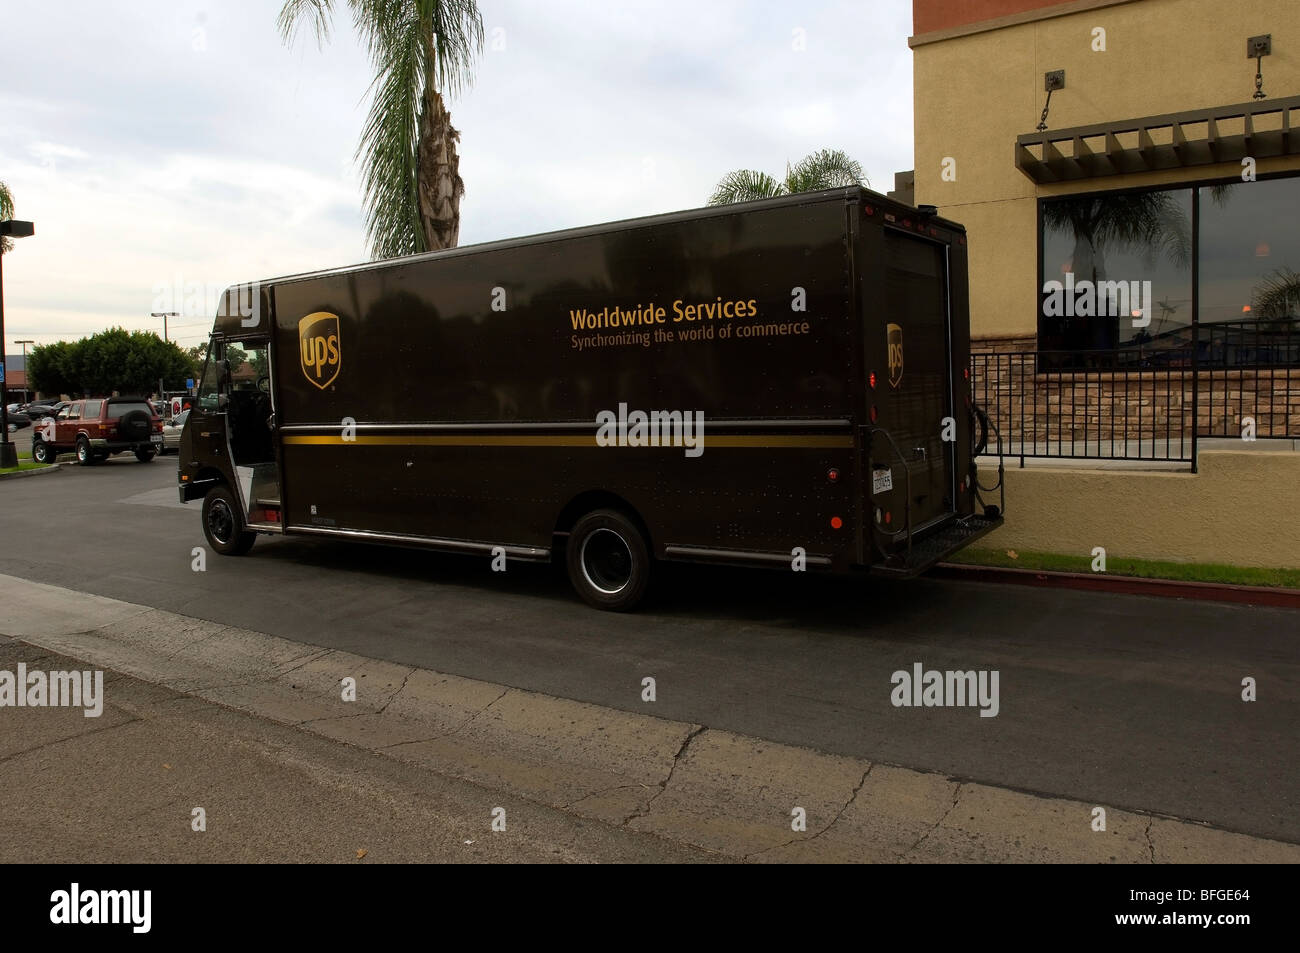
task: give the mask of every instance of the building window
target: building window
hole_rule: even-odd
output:
[[[1300,365],[1300,232],[1295,224],[1300,214],[1300,176],[1203,187],[1199,191],[1199,337],[1201,359],[1219,365],[1257,364]]]
[[[1292,175],[1249,182],[1231,181],[1191,187],[1085,194],[1042,200],[1038,208],[1041,246],[1038,327],[1039,364],[1046,369],[1103,367],[1136,369],[1190,364],[1194,350],[1199,361],[1222,366],[1300,363],[1300,233],[1293,225],[1300,213],[1300,177]]]
[[[1189,346],[1192,317],[1193,191],[1188,188],[1079,195],[1041,201],[1040,222],[1042,241],[1039,324],[1040,359],[1049,367],[1138,366],[1170,362],[1172,349]]]

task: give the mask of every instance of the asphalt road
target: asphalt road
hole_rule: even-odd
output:
[[[247,558],[208,556],[205,573],[191,570],[193,547],[203,545],[198,506],[176,503],[173,456],[145,465],[121,456],[101,466],[0,481],[0,572],[378,658],[814,748],[1037,793],[1200,820],[1245,833],[1300,843],[1300,616],[1289,610],[922,579],[911,583],[681,566],[664,567],[652,605],[630,616],[597,613],[580,604],[557,569],[519,564],[494,574],[487,560],[325,541],[261,538]],[[1000,713],[985,719],[973,708],[893,707],[891,675],[918,662],[928,668],[1000,672]],[[1258,683],[1258,702],[1241,701],[1241,681],[1249,675]],[[642,678],[657,681],[657,701],[641,701]]]

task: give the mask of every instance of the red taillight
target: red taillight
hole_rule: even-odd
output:
[[[829,482],[834,483],[838,482],[839,476],[839,472],[837,468],[832,468],[828,470],[827,475]]]
[[[878,416],[878,411],[876,406],[872,405],[870,408],[870,419],[872,423],[876,423]]]
[[[963,375],[965,379],[969,380],[970,376],[970,371],[969,366],[963,370]]]
[[[864,208],[865,214],[869,216],[874,216],[875,211],[872,206],[866,205]]]
[[[869,384],[870,388],[874,390],[877,384],[877,378],[876,373],[872,371],[869,376]]]
[[[833,516],[830,521],[831,528],[838,530],[843,527],[843,522],[841,518],[837,516]]]
[[[884,520],[886,524],[892,524],[892,516],[890,512],[886,510]]]

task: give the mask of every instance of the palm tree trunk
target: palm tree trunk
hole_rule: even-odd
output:
[[[461,134],[452,127],[449,114],[439,93],[431,82],[426,82],[419,126],[417,165],[417,188],[421,225],[427,249],[431,251],[457,246],[460,215],[459,207],[465,186],[458,172],[459,159],[456,147]]]

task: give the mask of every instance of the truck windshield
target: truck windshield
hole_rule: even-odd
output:
[[[198,403],[202,409],[216,410],[218,406],[218,394],[220,379],[218,364],[221,347],[219,338],[210,338],[207,356],[198,389]]]

